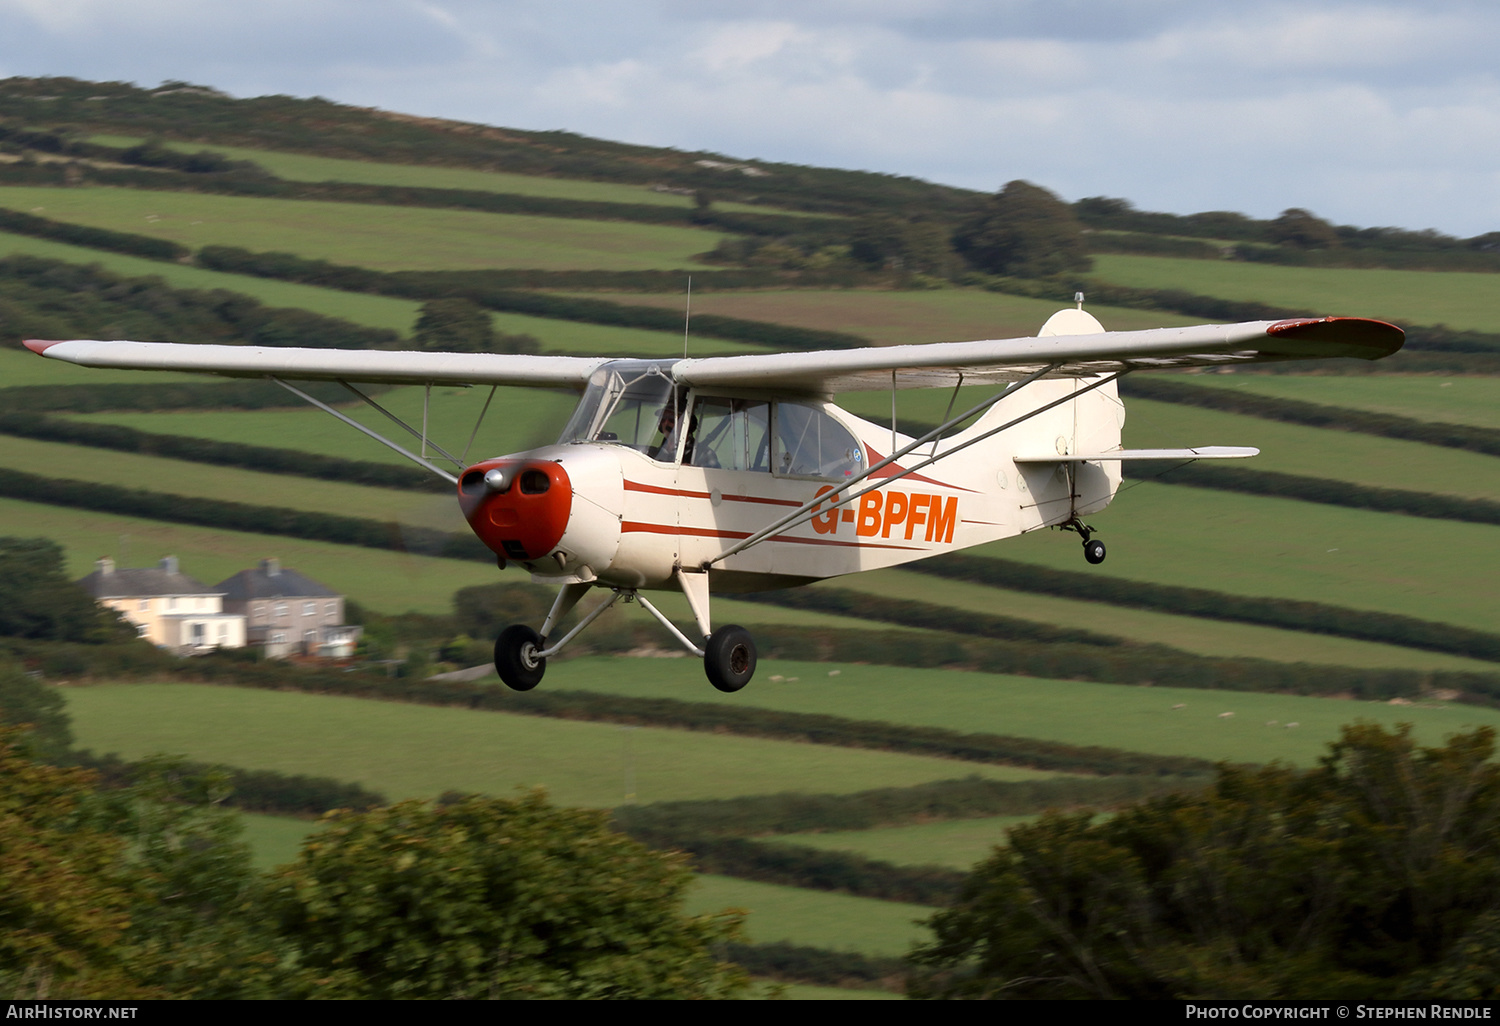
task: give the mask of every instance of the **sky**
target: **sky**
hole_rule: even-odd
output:
[[[1463,0],[1400,3],[1251,0],[678,0],[514,2],[510,0],[262,0],[250,5],[181,0],[0,0],[0,77],[58,75],[149,86],[176,79],[213,86],[236,96],[287,94],[510,127],[565,130],[633,143],[719,151],[734,157],[878,171],[989,191],[1022,177],[1071,199],[1102,195],[1127,198],[1144,210],[1233,210],[1264,218],[1298,206],[1339,223],[1438,230],[1464,237],[1500,229],[1500,4]]]

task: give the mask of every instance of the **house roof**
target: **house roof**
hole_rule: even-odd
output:
[[[151,568],[115,569],[111,560],[101,560],[96,566],[96,570],[78,582],[89,595],[97,599],[159,596],[218,595],[224,593],[221,587],[212,588],[179,571],[175,557],[166,557],[159,566]]]
[[[340,598],[338,593],[292,569],[281,567],[277,559],[261,560],[259,567],[241,571],[215,585],[216,590],[223,593],[229,602],[266,598]]]

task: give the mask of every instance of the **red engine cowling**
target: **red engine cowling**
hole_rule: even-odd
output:
[[[570,478],[559,462],[536,459],[500,458],[482,461],[465,470],[459,480],[458,495],[461,508],[474,533],[493,551],[508,560],[533,561],[553,553],[569,524],[573,494]]]

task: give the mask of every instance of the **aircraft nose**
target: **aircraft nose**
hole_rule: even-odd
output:
[[[484,461],[467,469],[460,477],[458,488],[461,507],[473,531],[492,551],[505,558],[524,562],[540,559],[553,553],[568,526],[574,489],[562,465],[549,460],[504,458]]]

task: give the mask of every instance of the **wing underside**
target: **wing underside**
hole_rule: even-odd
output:
[[[213,374],[222,376],[298,380],[336,380],[399,384],[432,383],[584,388],[592,374],[606,359],[560,356],[321,349],[118,341],[30,341],[25,345],[46,357],[84,366]]]
[[[836,351],[681,360],[674,369],[679,381],[704,388],[728,386],[801,389],[823,393],[896,388],[942,387],[1014,381],[1052,366],[1047,377],[1079,377],[1130,370],[1222,366],[1274,361],[1347,357],[1375,360],[1399,350],[1405,338],[1402,330],[1385,322],[1356,318],[1303,319],[1002,340],[909,345]]]
[[[660,361],[681,384],[709,388],[766,389],[822,394],[851,391],[1011,382],[1043,370],[1050,377],[1081,377],[1126,370],[1221,366],[1272,361],[1348,357],[1376,360],[1401,348],[1403,331],[1385,322],[1356,318],[1303,319],[1057,336]],[[606,359],[581,357],[285,348],[120,341],[26,341],[27,347],[45,356],[85,366],[203,373],[239,377],[276,377],[291,380],[337,380],[401,384],[435,383],[583,388]]]

